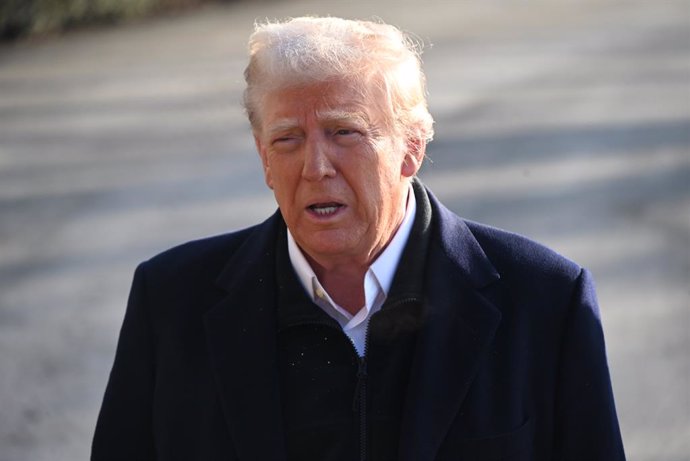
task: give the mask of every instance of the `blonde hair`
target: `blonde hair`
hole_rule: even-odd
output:
[[[255,131],[259,128],[262,96],[270,91],[292,87],[334,81],[346,82],[366,97],[383,105],[381,109],[393,128],[408,136],[427,142],[433,138],[433,119],[428,111],[426,98],[425,77],[421,69],[420,46],[397,28],[387,24],[368,21],[349,20],[332,17],[301,17],[279,22],[268,22],[255,25],[255,30],[249,40],[249,63],[245,71],[246,89],[244,95],[244,105],[251,124]],[[376,91],[381,95],[381,99],[376,98]]]

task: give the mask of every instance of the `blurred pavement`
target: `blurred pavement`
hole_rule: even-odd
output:
[[[421,2],[382,0],[371,6],[360,0],[346,5],[315,1],[296,2],[254,2],[208,7],[193,13],[102,30],[85,31],[52,40],[0,46],[0,461],[87,460],[93,428],[112,360],[133,269],[138,262],[174,244],[256,223],[276,207],[264,184],[248,127],[239,104],[247,38],[255,19],[314,14],[380,18],[413,32],[428,45],[424,57],[437,132],[422,177],[437,195],[462,216],[522,233],[541,241],[591,269],[597,281],[619,414],[630,461],[686,461],[690,460],[690,64],[690,2],[680,0],[525,2]]]

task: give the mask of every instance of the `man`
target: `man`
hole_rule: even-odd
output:
[[[262,224],[234,233],[182,245],[145,262],[137,269],[115,361],[95,433],[92,460],[407,460],[624,460],[606,361],[603,336],[591,278],[585,270],[540,245],[513,234],[462,220],[447,209],[415,178],[432,135],[432,119],[426,108],[424,80],[415,48],[398,29],[384,24],[328,18],[300,18],[281,23],[259,25],[251,38],[245,104],[268,186],[273,190],[280,210]]]

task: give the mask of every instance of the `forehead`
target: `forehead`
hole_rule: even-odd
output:
[[[279,89],[266,93],[262,101],[261,119],[263,128],[272,130],[285,126],[305,123],[308,119],[320,122],[337,121],[347,121],[360,124],[376,124],[381,118],[380,110],[373,101],[352,85],[341,83],[320,83],[312,85]]]

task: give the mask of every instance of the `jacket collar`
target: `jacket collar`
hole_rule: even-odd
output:
[[[494,284],[500,277],[463,220],[444,207],[432,194],[428,192],[433,218],[431,243],[427,257],[425,284],[427,317],[419,334],[409,382],[401,432],[407,435],[401,438],[400,461],[432,461],[455,418],[481,364],[488,352],[501,317],[500,312],[490,300]]]
[[[419,334],[402,422],[401,461],[431,461],[438,450],[488,350],[501,317],[499,311],[490,301],[492,284],[499,279],[499,275],[462,219],[445,208],[418,180],[414,185],[419,208],[413,230],[432,237],[415,241],[422,244],[421,254],[408,243],[391,288],[391,303],[400,298],[424,296],[426,320]],[[276,278],[276,244],[284,224],[278,212],[257,227],[231,259],[217,280],[217,285],[227,291],[227,296],[205,316],[209,350],[220,392],[223,410],[239,460],[266,459],[281,461],[285,459],[276,344],[278,321],[276,287],[281,281]]]
[[[425,265],[431,237],[431,221],[432,213],[429,198],[423,185],[419,180],[415,179],[412,184],[417,206],[415,220],[405,248],[402,254],[391,286],[389,298],[386,304],[395,303],[398,299],[413,298],[421,299],[423,295]]]

